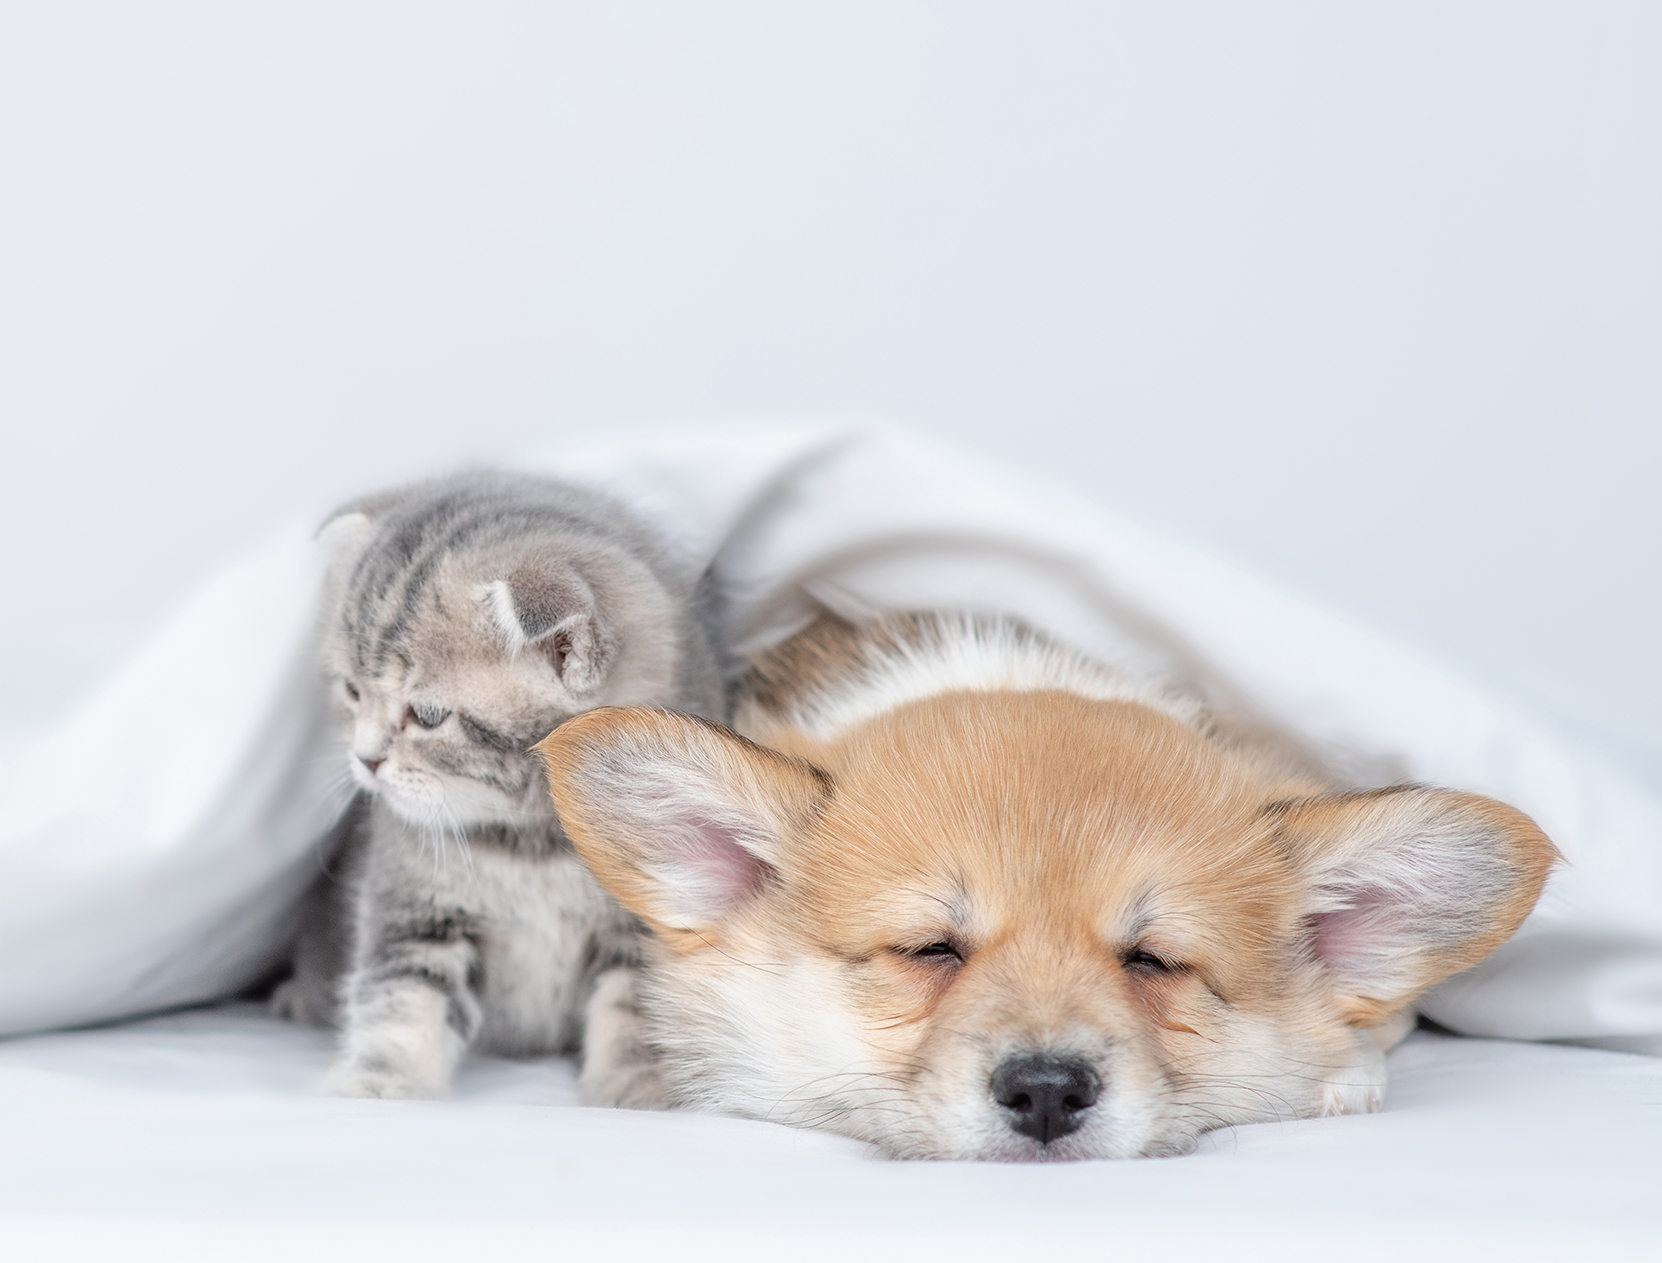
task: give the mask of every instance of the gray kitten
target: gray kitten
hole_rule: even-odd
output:
[[[341,1051],[320,1086],[330,1095],[431,1098],[445,1093],[468,1048],[518,1055],[585,1049],[582,1091],[596,1103],[650,1105],[657,1101],[656,1075],[634,1035],[633,985],[640,925],[599,889],[560,831],[534,744],[572,714],[601,705],[655,705],[722,719],[722,676],[715,646],[713,590],[620,505],[594,492],[538,478],[476,473],[386,494],[350,507],[329,521],[322,534],[337,549],[324,638],[325,662],[349,747],[346,760],[359,793],[329,840],[340,856],[310,900],[295,953],[295,974],[272,998],[279,1014],[342,1029]]]

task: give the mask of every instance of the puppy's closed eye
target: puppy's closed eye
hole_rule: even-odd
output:
[[[926,944],[917,948],[906,949],[906,954],[916,959],[950,961],[962,963],[963,957],[958,948],[950,942],[943,940]]]
[[[1129,970],[1134,970],[1152,974],[1172,974],[1180,972],[1185,968],[1180,964],[1140,947],[1125,954],[1122,958],[1122,964]]]

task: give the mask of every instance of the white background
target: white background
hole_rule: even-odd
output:
[[[0,727],[44,723],[84,696],[210,571],[283,523],[390,480],[665,421],[849,415],[903,420],[1074,486],[1315,593],[1589,729],[1630,766],[1661,782],[1662,616],[1662,6],[1639,2],[1290,4],[820,3],[30,4],[0,8]]]

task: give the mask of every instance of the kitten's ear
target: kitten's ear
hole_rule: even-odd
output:
[[[593,691],[604,679],[616,649],[615,639],[587,583],[575,571],[532,559],[517,566],[506,578],[483,585],[480,592],[511,655],[531,647],[547,656],[569,693],[578,698]]]
[[[324,524],[317,533],[317,540],[328,551],[330,572],[337,576],[345,575],[363,553],[373,533],[373,521],[369,514],[359,510],[339,512]]]
[[[1528,816],[1499,802],[1471,794],[1408,787],[1399,789],[1323,796],[1269,807],[1282,840],[1304,880],[1312,947],[1335,983],[1341,1009],[1352,1026],[1373,1027],[1386,1020],[1435,983],[1482,960],[1512,935],[1534,906],[1559,853]]]
[[[398,487],[354,500],[336,510],[321,526],[316,537],[329,551],[331,574],[343,577],[362,555],[372,539],[375,523],[410,496],[411,487]]]
[[[774,882],[783,844],[813,821],[829,792],[830,778],[812,765],[762,748],[717,725],[682,714],[646,708],[600,708],[569,719],[536,747],[545,760],[552,796],[563,828],[600,882],[625,906],[656,928],[673,949],[688,951],[709,945],[722,919],[766,890]]]

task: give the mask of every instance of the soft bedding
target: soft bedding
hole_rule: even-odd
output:
[[[1383,1114],[1242,1127],[1210,1136],[1185,1159],[1033,1166],[882,1162],[846,1139],[734,1119],[575,1108],[573,1067],[561,1060],[471,1063],[452,1102],[322,1101],[302,1092],[329,1051],[324,1034],[278,1022],[253,1005],[235,1005],[98,1029],[0,1043],[0,1253],[9,1258],[328,1259],[956,1259],[1068,1258],[1653,1260],[1661,1255],[1662,1060],[1580,1048],[1416,1034],[1391,1056],[1392,1092]]]
[[[1522,933],[1487,963],[1439,988],[1423,1007],[1469,1040],[1419,1033],[1395,1054],[1384,1114],[1234,1129],[1183,1160],[1021,1169],[875,1162],[852,1141],[737,1120],[577,1109],[564,1062],[473,1062],[451,1104],[319,1100],[304,1095],[329,1056],[329,1039],[234,1004],[73,1033],[30,1033],[223,1000],[269,972],[282,953],[297,895],[316,871],[315,839],[339,801],[311,657],[318,557],[299,527],[204,590],[83,712],[0,765],[0,1029],[0,1156],[0,1247],[11,1257],[449,1257],[479,1248],[571,1256],[1011,1257],[1069,1245],[1094,1255],[1251,1258],[1662,1258],[1662,1059],[1507,1040],[1551,1039],[1662,1053],[1662,803],[1565,736],[1414,655],[1219,562],[1062,494],[902,434],[837,429],[698,432],[525,462],[601,485],[651,512],[690,553],[715,563],[734,599],[735,635],[753,646],[787,635],[821,605],[851,616],[882,608],[952,607],[1017,615],[1105,660],[1182,681],[1217,705],[1322,752],[1361,785],[1419,779],[1515,802],[1539,820],[1569,859]]]
[[[755,646],[790,634],[822,604],[852,617],[884,608],[955,608],[1015,615],[1104,661],[1185,684],[1225,711],[1314,748],[1361,786],[1416,781],[1486,794],[1521,807],[1540,823],[1568,859],[1520,934],[1481,966],[1442,985],[1423,1005],[1435,1019],[1460,1033],[1589,1042],[1631,1051],[1662,1052],[1662,800],[1504,699],[1485,696],[1432,663],[1197,551],[1157,536],[1082,500],[900,432],[835,429],[681,430],[623,445],[558,452],[525,465],[601,485],[652,516],[694,557],[714,561],[731,597],[736,639]],[[293,530],[201,592],[81,713],[0,764],[0,1035],[98,1021],[226,996],[267,972],[281,955],[298,895],[316,871],[315,839],[341,801],[341,756],[327,742],[312,637],[320,557],[309,527]]]

